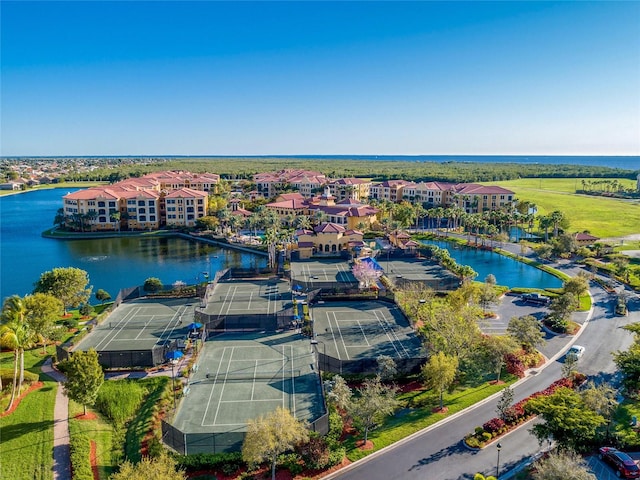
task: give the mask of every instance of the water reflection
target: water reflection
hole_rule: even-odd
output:
[[[541,270],[508,257],[490,251],[461,246],[452,242],[431,240],[424,240],[423,243],[435,245],[439,247],[448,249],[451,257],[455,259],[458,264],[471,266],[478,274],[477,280],[482,281],[491,273],[495,276],[498,284],[511,287],[536,288],[557,288],[562,287],[562,280]]]
[[[56,240],[43,238],[40,233],[51,226],[55,213],[62,205],[61,197],[69,190],[51,189],[0,198],[0,299],[13,294],[24,295],[33,291],[33,285],[42,273],[56,267],[76,267],[87,271],[95,292],[100,287],[115,297],[120,288],[142,284],[147,277],[158,277],[167,285],[179,280],[188,283],[203,281],[202,271],[214,275],[216,271],[229,267],[257,268],[266,266],[267,258],[242,252],[222,249],[218,247],[177,238],[157,237],[129,237],[92,240]]]

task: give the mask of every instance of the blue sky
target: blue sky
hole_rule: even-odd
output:
[[[128,2],[9,2],[0,3],[1,35],[1,155],[134,155],[419,154],[640,155],[640,2]]]

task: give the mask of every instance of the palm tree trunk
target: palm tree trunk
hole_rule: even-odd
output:
[[[18,392],[20,392],[24,379],[24,349],[20,347],[19,351],[20,355],[20,373],[18,387]]]
[[[14,371],[12,391],[10,400],[8,405],[6,409],[6,411],[10,410],[13,404],[15,397],[17,383],[18,371],[18,358],[19,356],[17,348],[14,352]]]

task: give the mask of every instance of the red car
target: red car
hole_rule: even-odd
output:
[[[634,479],[636,478],[640,478],[640,469],[634,460],[627,454],[612,447],[601,447],[599,450],[599,458],[610,464],[615,471],[618,477]]]

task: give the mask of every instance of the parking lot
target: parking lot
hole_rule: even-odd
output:
[[[600,460],[597,455],[593,455],[585,458],[592,472],[598,480],[613,480],[618,478],[615,471],[607,464]],[[626,452],[637,462],[640,460],[640,452]]]

